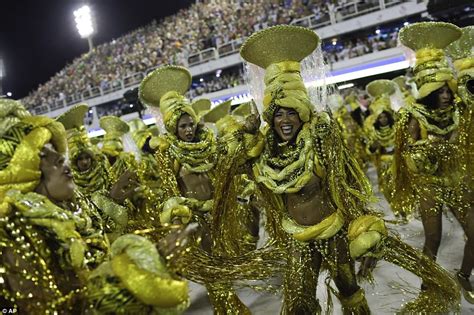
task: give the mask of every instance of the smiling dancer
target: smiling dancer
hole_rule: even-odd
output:
[[[394,263],[418,275],[431,286],[403,309],[409,312],[432,312],[449,310],[458,305],[459,291],[449,274],[421,253],[387,233],[384,222],[377,214],[367,210],[367,204],[371,199],[372,194],[369,183],[358,164],[344,145],[338,127],[328,112],[315,112],[302,78],[301,61],[313,52],[319,42],[318,36],[311,30],[293,26],[276,26],[253,34],[241,47],[241,56],[247,61],[265,69],[265,88],[263,100],[263,118],[267,124],[263,131],[265,145],[261,154],[253,163],[253,173],[262,195],[268,204],[266,211],[270,235],[287,253],[287,270],[285,275],[283,313],[313,314],[321,311],[316,295],[317,280],[321,267],[327,268],[338,290],[337,295],[341,303],[344,314],[366,314],[370,312],[363,290],[357,283],[354,268],[354,260],[366,256],[378,257]],[[249,81],[257,87],[259,82]]]

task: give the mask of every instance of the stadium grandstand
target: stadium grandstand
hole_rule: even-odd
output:
[[[194,98],[210,98],[214,104],[232,98],[234,104],[247,100],[249,95],[243,80],[242,60],[238,53],[242,43],[252,32],[278,24],[290,24],[315,29],[322,39],[322,49],[330,72],[327,84],[348,83],[352,86],[365,78],[390,72],[394,77],[408,69],[409,63],[397,42],[398,29],[409,23],[429,18],[426,2],[421,0],[406,1],[402,0],[330,1],[286,1],[280,6],[277,1],[256,0],[251,2],[235,1],[213,1],[193,5],[159,21],[155,21],[109,42],[95,47],[93,51],[84,54],[73,61],[22,100],[29,110],[36,114],[44,114],[55,117],[77,103],[85,102],[92,107],[86,118],[86,123],[91,131],[99,131],[98,118],[105,115],[117,115],[127,120],[137,117],[143,109],[137,98],[124,98],[125,92],[132,92],[147,74],[161,65],[170,63],[187,66],[193,75],[193,86],[187,97]],[[148,113],[144,117],[149,124],[154,121]]]

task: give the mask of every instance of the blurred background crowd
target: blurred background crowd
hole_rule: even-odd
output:
[[[233,40],[241,39],[260,29],[279,24],[288,24],[299,18],[311,16],[318,22],[327,20],[329,10],[336,11],[336,20],[345,14],[350,14],[351,6],[347,6],[349,0],[287,0],[281,1],[256,0],[250,1],[202,1],[178,12],[159,21],[155,20],[149,24],[114,40],[97,46],[92,51],[77,58],[67,65],[49,80],[30,93],[23,101],[27,108],[63,101],[67,96],[99,87],[103,91],[114,90],[120,87],[121,81],[134,74],[147,71],[161,64],[173,63],[188,66],[188,57],[194,53],[212,47],[218,47]],[[326,53],[327,62],[331,63],[355,57],[378,50],[396,46],[397,29],[389,33],[374,34],[323,43],[323,49]],[[235,85],[240,78],[224,76],[214,82],[206,82],[195,87],[194,94],[199,95]],[[378,0],[358,1],[366,6],[377,4]]]

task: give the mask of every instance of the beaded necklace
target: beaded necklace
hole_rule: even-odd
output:
[[[375,129],[375,137],[380,144],[384,147],[392,146],[394,142],[395,138],[395,128],[392,127],[388,125],[389,126],[383,126],[378,129]]]
[[[174,134],[168,133],[166,136],[170,144],[169,150],[173,158],[177,160],[181,166],[185,168],[188,171],[196,173],[202,173],[207,172],[213,168],[215,164],[216,145],[213,132],[210,129],[204,128],[197,132],[198,142],[186,142],[178,139]]]
[[[254,171],[257,182],[262,183],[276,194],[291,193],[297,192],[307,184],[311,178],[314,170],[314,148],[311,135],[311,124],[306,122],[296,138],[296,144],[292,146],[288,146],[288,151],[278,156],[274,156],[272,151],[274,138],[271,130],[267,138],[267,144],[264,152],[259,160],[254,167]]]
[[[414,106],[408,106],[407,109],[419,122],[421,124],[430,132],[440,135],[444,135],[448,134],[454,130],[458,128],[459,120],[459,113],[457,109],[453,106],[443,109],[427,110],[423,105],[417,104],[412,105]],[[438,127],[437,125],[430,122],[431,121],[442,124],[447,126],[443,128]]]

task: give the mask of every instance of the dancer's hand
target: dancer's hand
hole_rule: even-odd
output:
[[[251,134],[255,134],[259,129],[261,124],[261,120],[259,115],[257,114],[251,114],[245,118],[245,131]]]
[[[139,186],[137,175],[128,169],[127,171],[122,174],[116,182],[111,187],[109,195],[112,199],[120,204],[122,204],[126,199],[131,197]]]

